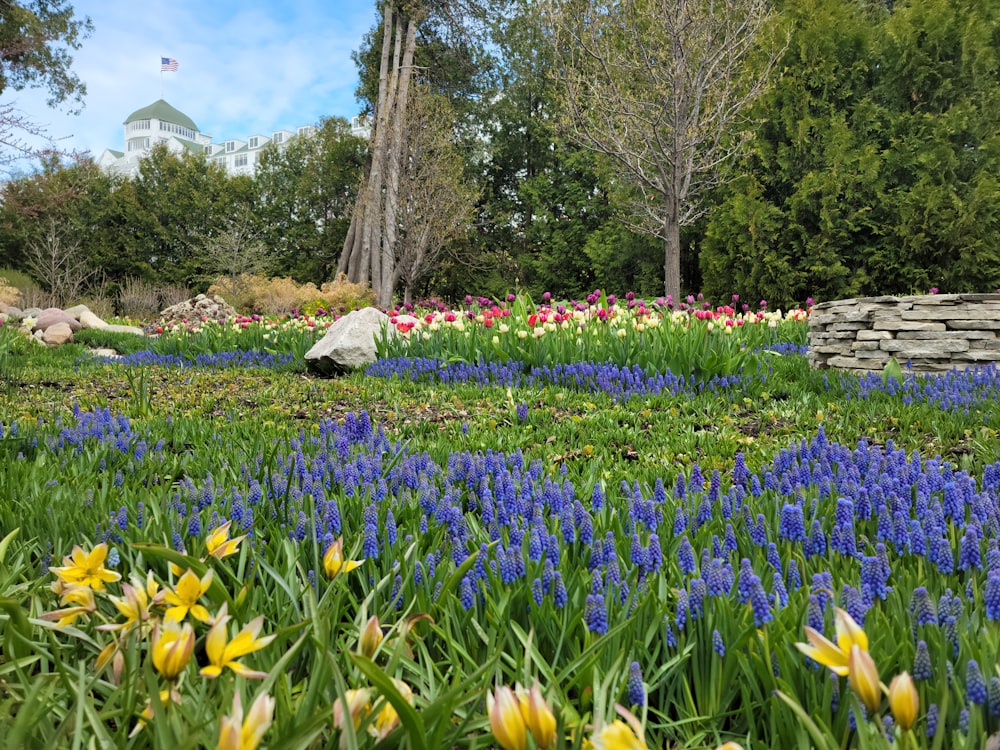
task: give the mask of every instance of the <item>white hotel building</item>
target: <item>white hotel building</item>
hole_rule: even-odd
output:
[[[132,113],[124,122],[125,152],[106,148],[97,161],[97,165],[105,171],[130,177],[138,173],[140,160],[156,145],[164,143],[169,151],[179,154],[186,152],[205,155],[207,159],[223,166],[229,175],[254,175],[262,147],[271,142],[279,146],[294,137],[312,135],[317,129],[312,125],[300,126],[296,131],[278,130],[268,135],[260,134],[249,135],[244,139],[232,139],[214,144],[210,135],[200,132],[193,120],[161,98],[155,102]],[[370,130],[363,117],[355,116],[351,122],[351,134],[364,138],[368,137]]]

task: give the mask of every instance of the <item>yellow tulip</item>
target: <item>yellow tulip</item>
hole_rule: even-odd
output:
[[[630,726],[621,720],[616,720],[599,731],[594,738],[594,745],[597,750],[646,750],[646,745],[636,734]]]
[[[152,701],[147,699],[145,707],[141,713],[136,725],[129,734],[129,738],[136,736],[146,725],[151,720],[155,717]],[[165,711],[169,711],[172,704],[181,704],[181,696],[172,686],[170,689],[159,691],[159,701]]]
[[[537,747],[543,750],[551,745],[555,737],[556,721],[554,714],[542,695],[540,687],[537,680],[528,691],[518,688],[517,692],[521,713],[525,723],[533,738]]]
[[[46,621],[56,620],[56,628],[66,627],[73,624],[80,615],[90,614],[97,609],[93,591],[89,586],[72,584],[74,585],[62,586],[61,603],[75,605],[42,614],[39,618]]]
[[[738,743],[732,741],[728,741],[717,747],[716,750],[744,750],[744,748]]]
[[[217,750],[256,750],[273,720],[273,713],[275,705],[275,699],[265,693],[259,695],[252,705],[249,714],[244,718],[239,692],[234,695],[232,715],[222,717],[220,723],[220,733]]]
[[[799,643],[795,644],[798,649],[818,663],[826,666],[840,676],[845,676],[849,673],[848,663],[852,647],[856,645],[862,651],[868,653],[868,639],[863,630],[846,611],[835,607],[835,623],[837,635],[837,643],[831,642],[817,631],[809,627],[804,628],[809,644]]]
[[[395,707],[386,700],[372,724],[368,728],[369,733],[378,739],[382,739],[389,735],[401,722]],[[393,683],[404,699],[412,706],[414,702],[413,692],[409,686],[400,680],[393,678]]]
[[[195,644],[195,635],[190,624],[186,622],[182,627],[179,623],[172,621],[166,621],[154,631],[152,639],[152,657],[154,666],[160,674],[169,680],[175,680],[190,660]]]
[[[227,623],[231,619],[227,612],[227,603],[224,603],[215,622],[207,634],[205,644],[206,654],[210,663],[199,671],[202,676],[211,678],[218,677],[226,666],[243,677],[252,678],[264,678],[268,673],[251,670],[236,659],[264,648],[274,639],[274,635],[258,638],[257,636],[263,624],[263,616],[257,617],[242,629],[232,640],[227,642]]]
[[[367,689],[347,689],[343,699],[339,698],[334,701],[333,708],[333,727],[342,730],[346,725],[347,716],[351,718],[353,726],[356,729],[371,710],[371,691]]]
[[[233,539],[229,539],[229,530],[232,522],[228,521],[213,530],[206,538],[205,542],[207,551],[209,555],[218,559],[222,559],[226,557],[237,553],[240,542],[247,537],[242,535]]]
[[[897,724],[904,732],[909,730],[915,722],[919,711],[919,696],[910,675],[905,671],[893,677],[888,690],[889,705]]]
[[[377,650],[383,639],[383,633],[377,616],[372,616],[366,624],[359,637],[358,646],[359,652],[366,657],[372,658]]]
[[[108,570],[103,566],[108,552],[107,543],[100,543],[89,552],[84,551],[80,546],[75,545],[70,556],[63,556],[63,567],[53,567],[49,570],[54,573],[63,584],[85,586],[97,591],[103,591],[105,583],[116,581],[121,578],[121,574]]]
[[[491,731],[503,750],[523,750],[526,746],[526,726],[520,708],[519,702],[509,686],[496,686],[494,693],[487,693],[487,707]]]
[[[211,621],[211,617],[207,609],[198,603],[202,596],[206,593],[212,582],[213,573],[210,568],[200,580],[192,569],[188,569],[179,579],[174,589],[166,591],[164,598],[167,603],[171,605],[165,612],[165,621],[181,622],[189,613],[199,621],[207,623]]]
[[[361,560],[343,560],[343,541],[342,537],[335,540],[324,554],[323,559],[324,570],[329,578],[334,578],[341,572],[349,572],[360,566],[365,561]]]
[[[849,671],[848,676],[849,684],[869,711],[876,711],[881,703],[881,687],[877,668],[870,654],[855,643],[851,649],[848,666]]]
[[[147,593],[147,587],[143,586],[141,581],[133,579],[132,583],[122,583],[124,597],[108,596],[118,610],[127,620],[122,623],[111,623],[98,626],[98,630],[116,631],[121,630],[127,631],[142,625],[149,621],[149,597]]]

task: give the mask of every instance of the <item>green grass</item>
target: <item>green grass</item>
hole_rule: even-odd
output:
[[[227,560],[206,559],[203,540],[177,524],[176,506],[212,487],[245,488],[248,477],[272,478],[296,465],[295,450],[322,438],[325,421],[346,424],[364,409],[397,448],[445,466],[455,452],[521,454],[555,483],[571,482],[582,502],[599,482],[609,499],[594,524],[622,539],[621,560],[627,560],[629,524],[619,485],[638,486],[648,494],[659,479],[669,489],[697,465],[705,476],[730,474],[738,453],[753,473],[822,427],[828,439],[851,447],[861,439],[941,458],[976,477],[1000,458],[1000,407],[993,401],[964,414],[881,394],[863,401],[848,399],[797,356],[760,359],[766,378],[748,378],[737,389],[688,397],[661,396],[620,401],[560,388],[445,387],[351,375],[325,380],[294,372],[119,367],[92,362],[81,343],[48,350],[12,341],[7,389],[0,393],[0,460],[7,468],[0,479],[0,536],[19,529],[0,554],[1,741],[28,747],[75,747],[77,736],[93,737],[98,747],[214,747],[220,719],[240,693],[245,708],[263,691],[276,698],[275,723],[264,739],[268,747],[373,747],[374,716],[364,719],[355,734],[332,727],[332,707],[348,690],[368,686],[377,709],[394,700],[404,724],[383,746],[488,748],[495,746],[482,700],[493,684],[538,681],[559,715],[558,748],[579,748],[595,722],[614,719],[613,703],[623,701],[629,661],[640,660],[653,702],[644,713],[651,747],[713,747],[728,739],[752,746],[809,747],[814,741],[774,690],[794,696],[845,747],[881,747],[877,735],[847,731],[846,710],[830,710],[832,682],[807,666],[792,644],[801,639],[808,592],[802,588],[775,622],[758,630],[747,607],[708,607],[677,649],[665,646],[664,615],[673,613],[680,578],[664,578],[602,637],[581,626],[591,581],[586,552],[566,549],[562,563],[571,600],[565,608],[535,607],[526,588],[499,586],[486,604],[468,611],[458,602],[462,574],[442,563],[437,578],[420,587],[411,581],[418,560],[450,543],[443,527],[399,547],[398,557],[367,560],[357,572],[325,582],[320,544],[289,540],[301,516],[311,525],[327,499],[340,502],[347,557],[362,558],[362,512],[377,483],[374,479],[359,496],[334,487],[289,503],[286,516],[258,508],[254,536]],[[98,614],[58,633],[36,618],[61,606],[41,569],[114,528],[122,508],[130,523],[112,542],[122,573],[151,571],[166,585],[175,580],[168,563],[215,573],[204,603],[215,613],[224,601],[235,620],[228,637],[260,614],[274,643],[244,661],[269,675],[261,682],[232,676],[206,681],[190,664],[178,689],[183,701],[163,708],[154,701],[152,721],[129,740],[146,700],[166,685],[150,664],[146,639],[123,641],[119,676],[93,665],[111,635],[94,629]],[[907,606],[915,586],[944,584],[916,563],[900,562],[894,573],[895,594],[873,611],[866,626],[885,681],[912,661]],[[996,625],[966,609],[952,700],[964,689],[965,661],[975,655],[990,677],[1000,646]],[[60,446],[60,424],[103,410],[129,421],[123,451],[104,441]],[[372,614],[381,621],[386,638],[371,662],[356,656],[358,635]],[[395,507],[400,529],[414,530],[420,515],[416,489]],[[970,736],[950,735],[947,747],[974,747],[990,727],[974,715]],[[679,540],[665,530],[660,537],[668,567],[675,567]],[[416,710],[409,711],[390,678],[401,679],[417,693]],[[140,440],[163,442],[153,461],[133,455]],[[727,643],[727,659],[715,658],[710,645],[716,629]],[[195,658],[203,662],[207,627],[196,624]],[[831,557],[830,570],[849,581],[852,565]],[[406,602],[398,611],[392,594],[400,570]],[[710,532],[690,532],[696,550],[711,546]],[[980,597],[986,576],[955,578],[976,588]],[[937,655],[945,651],[943,635],[926,634]],[[775,529],[780,505],[760,506]],[[116,610],[103,600],[99,616],[119,621]],[[375,477],[388,475],[397,458],[385,458]],[[175,531],[185,540],[187,555],[172,549]],[[937,700],[929,683],[922,687],[924,701]],[[520,403],[529,407],[524,422],[516,414]],[[781,547],[784,562],[799,553]],[[218,507],[232,509],[228,495]]]

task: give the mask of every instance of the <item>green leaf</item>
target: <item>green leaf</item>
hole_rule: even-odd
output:
[[[420,716],[398,690],[390,677],[386,674],[371,660],[359,654],[352,653],[348,654],[354,663],[387,700],[393,705],[412,745],[415,750],[428,750],[425,740],[425,732],[423,722]]]
[[[817,746],[823,750],[838,750],[837,744],[828,734],[821,731],[815,722],[804,710],[799,703],[781,691],[775,691],[775,695],[787,704],[793,711],[812,737]]]

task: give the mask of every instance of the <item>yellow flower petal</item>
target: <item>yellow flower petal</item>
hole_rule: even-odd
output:
[[[643,741],[638,738],[633,730],[624,721],[617,720],[602,729],[594,739],[595,747],[599,750],[646,750],[646,746]]]
[[[487,707],[491,731],[500,746],[505,750],[524,750],[527,738],[526,728],[518,700],[509,686],[497,686],[492,694],[487,693]]]
[[[853,645],[858,645],[862,651],[868,651],[868,638],[864,631],[846,611],[835,607],[835,625],[838,645],[845,654],[849,654]]]
[[[881,687],[877,668],[870,654],[855,643],[851,649],[848,667],[849,671],[848,676],[849,684],[869,711],[877,711],[881,702]]]
[[[910,675],[905,671],[893,677],[888,690],[889,705],[898,726],[905,732],[909,730],[915,722],[919,711],[919,696]]]

